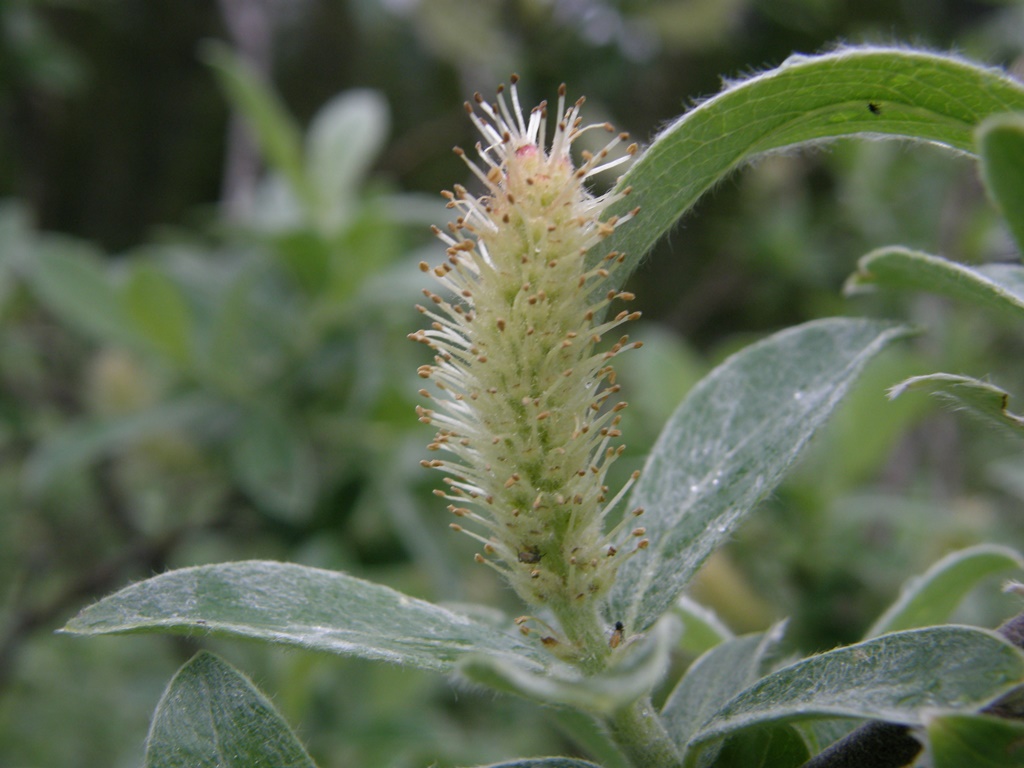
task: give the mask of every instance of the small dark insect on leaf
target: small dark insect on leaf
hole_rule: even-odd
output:
[[[614,626],[614,630],[609,641],[609,646],[614,649],[618,647],[621,643],[623,638],[624,626],[623,622],[617,621]]]
[[[520,563],[534,564],[540,562],[541,558],[541,554],[535,549],[527,548],[529,549],[522,550],[518,552],[518,559]]]
[[[881,107],[877,103],[873,102],[868,102],[868,110],[874,115],[879,115],[881,112]]]

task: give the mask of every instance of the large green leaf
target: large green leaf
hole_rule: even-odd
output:
[[[849,294],[880,287],[929,291],[1005,312],[1017,320],[1024,319],[1024,267],[1017,264],[992,264],[980,266],[967,266],[936,256],[897,246],[875,249],[858,260],[858,270],[846,283],[845,289]]]
[[[243,675],[213,654],[202,651],[180,669],[165,691],[157,707],[147,740],[145,768],[314,768],[314,764],[288,725],[266,697]]]
[[[1024,765],[1024,723],[983,715],[947,714],[928,719],[927,731],[934,768],[1019,768]]]
[[[903,137],[936,143],[965,153],[974,151],[973,129],[992,114],[1024,110],[1024,85],[997,70],[986,68],[949,56],[896,48],[865,47],[844,49],[822,56],[791,56],[780,67],[727,86],[723,92],[699,104],[667,128],[622,178],[619,187],[632,186],[634,192],[615,207],[618,214],[638,205],[642,211],[635,222],[617,229],[606,242],[607,248],[624,252],[633,268],[653,244],[706,191],[727,174],[761,154],[786,147],[850,135]]]
[[[1008,405],[1010,396],[1008,392],[988,382],[971,377],[945,373],[936,373],[909,378],[892,387],[889,392],[889,397],[894,399],[911,389],[927,389],[932,396],[959,409],[965,410],[992,424],[1006,429],[1018,437],[1024,435],[1024,417],[1010,411]]]
[[[1024,250],[1024,114],[994,116],[983,122],[977,131],[976,135],[981,162],[982,177],[990,196],[1004,215],[1019,249]]]
[[[506,631],[468,616],[343,573],[268,561],[246,561],[175,570],[130,586],[84,609],[61,631],[86,635],[165,632],[199,633],[251,638],[273,643],[380,660],[439,671],[451,671],[459,660],[471,654],[488,654],[505,658],[523,667],[539,671],[551,660],[544,650],[527,643],[516,631]]]
[[[734,696],[760,679],[765,671],[763,667],[766,657],[773,651],[781,636],[781,626],[771,631],[738,637],[718,645],[703,655],[690,667],[667,699],[661,713],[666,729],[680,750],[684,750],[694,733]]]
[[[881,720],[910,725],[921,725],[928,715],[943,709],[977,710],[1014,688],[1024,680],[1024,653],[993,632],[964,626],[943,626],[896,633],[808,658],[771,674],[734,698],[695,735],[694,744],[706,744],[745,728],[773,722],[836,716]]]
[[[624,622],[630,633],[643,631],[668,609],[709,554],[724,541],[747,513],[775,487],[817,429],[824,423],[868,361],[892,341],[906,334],[905,328],[867,320],[827,319],[788,329],[736,353],[706,377],[689,394],[663,429],[632,495],[629,506],[645,508],[643,519],[651,545],[622,565],[611,593],[608,614],[611,620]]]
[[[951,553],[936,563],[924,574],[911,580],[905,585],[899,598],[874,624],[868,631],[866,637],[874,637],[885,633],[942,623],[947,620],[965,596],[983,580],[1005,571],[1024,567],[1020,553],[1005,546],[984,544]]]

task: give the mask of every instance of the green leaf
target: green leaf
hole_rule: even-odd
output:
[[[621,565],[610,595],[609,618],[623,621],[630,633],[644,630],[668,609],[709,554],[725,541],[746,514],[776,486],[816,430],[825,422],[868,361],[894,340],[906,335],[906,328],[866,320],[825,319],[782,331],[733,355],[695,386],[670,419],[654,447],[630,500],[630,507],[644,507],[643,520],[650,546]]]
[[[651,633],[630,646],[616,664],[598,675],[589,677],[569,676],[569,670],[559,676],[549,672],[537,673],[524,669],[523,665],[493,656],[470,656],[459,665],[459,671],[472,682],[550,704],[561,704],[593,713],[608,716],[648,694],[664,677],[668,667],[669,655],[678,635],[678,623],[664,620],[654,627]]]
[[[985,715],[946,714],[929,718],[927,722],[927,733],[930,744],[934,768],[1011,768],[1024,766],[1024,723]]]
[[[24,260],[22,275],[39,301],[71,328],[99,341],[127,344],[138,347],[141,341],[121,303],[118,288],[114,284],[100,259],[100,254],[90,247],[71,241],[48,240],[46,244],[40,243],[30,258]]]
[[[694,744],[705,745],[747,727],[814,717],[847,717],[880,720],[918,726],[936,709],[978,709],[1018,686],[1024,677],[1024,654],[994,632],[963,626],[942,626],[895,633],[805,659],[768,676],[735,697],[708,722],[695,737]]]
[[[610,210],[620,214],[638,205],[641,211],[635,222],[619,228],[604,242],[599,255],[613,249],[626,254],[630,268],[634,268],[657,239],[688,211],[702,194],[728,174],[764,152],[848,135],[901,137],[926,141],[967,153],[974,151],[973,129],[992,114],[1024,110],[1024,86],[1001,71],[975,65],[950,56],[896,48],[860,47],[817,56],[792,56],[777,68],[728,86],[723,92],[699,104],[663,131],[620,181],[619,188],[633,186],[633,193]]]
[[[677,649],[698,656],[724,642],[733,639],[734,635],[722,622],[720,618],[710,609],[696,602],[684,594],[673,603],[672,612],[682,620],[684,631]]]
[[[321,307],[321,311],[337,312],[363,291],[364,282],[372,276],[380,278],[384,265],[402,251],[404,246],[400,238],[400,229],[396,225],[394,212],[382,198],[368,198],[364,197],[358,216],[351,220],[340,238],[336,241],[329,264],[329,283],[323,287],[327,303],[339,305],[334,308]]]
[[[350,216],[358,187],[382,147],[387,136],[389,115],[386,101],[378,92],[370,90],[353,90],[334,97],[317,112],[308,131],[307,175],[317,187],[320,206],[318,214],[321,228],[329,233],[337,230]]]
[[[285,228],[274,240],[276,258],[283,264],[291,278],[306,292],[313,295],[327,291],[330,287],[331,273],[331,260],[334,255],[335,246],[318,232],[309,229]]]
[[[998,426],[1008,429],[1018,437],[1024,429],[1024,418],[1008,410],[1009,393],[994,385],[971,377],[944,373],[937,373],[908,378],[891,388],[888,396],[893,399],[912,389],[928,389],[931,395],[942,401],[953,405]]]
[[[1024,114],[1007,114],[992,117],[984,121],[976,131],[976,138],[981,161],[982,178],[991,198],[1006,219],[1019,250],[1024,251]]]
[[[666,701],[661,714],[666,729],[680,750],[684,750],[695,732],[733,697],[762,677],[766,658],[773,652],[781,637],[782,625],[778,625],[770,631],[739,637],[720,644],[703,655],[687,670]]]
[[[971,267],[939,257],[901,247],[886,247],[869,252],[858,261],[858,271],[848,279],[844,291],[848,293],[855,293],[880,287],[929,291],[1004,312],[1018,320],[1024,319],[1024,267],[1016,264],[994,264]]]
[[[151,342],[154,347],[180,368],[189,369],[193,361],[193,320],[191,311],[181,290],[168,275],[152,264],[138,263],[133,266],[123,292],[123,299],[127,314],[136,329]]]
[[[924,574],[911,580],[904,586],[899,598],[875,623],[866,634],[868,638],[891,632],[942,623],[946,621],[967,594],[983,580],[1004,571],[1024,568],[1024,560],[1016,550],[997,545],[984,544],[951,553],[936,563]]]
[[[147,633],[196,633],[248,638],[343,655],[351,655],[440,671],[452,671],[459,660],[473,653],[500,656],[529,669],[540,670],[551,661],[545,651],[525,642],[517,631],[504,631],[460,613],[342,573],[271,561],[247,561],[174,570],[128,587],[84,609],[61,631],[84,635]]]
[[[246,414],[241,434],[231,446],[231,462],[234,473],[243,489],[254,497],[262,509],[272,515],[291,522],[305,520],[312,512],[317,497],[318,481],[315,469],[315,458],[311,449],[285,419],[273,414],[251,411]]]
[[[790,725],[773,725],[769,726],[749,729],[727,739],[714,762],[714,768],[797,768],[805,763],[811,756],[807,745],[797,730]]]
[[[316,200],[315,189],[306,175],[303,158],[301,131],[278,97],[246,61],[239,57],[227,46],[219,43],[206,43],[203,49],[203,57],[216,73],[222,89],[234,108],[242,115],[271,167],[287,179],[295,196],[313,208]]]
[[[243,675],[213,654],[201,651],[179,670],[165,691],[157,707],[147,740],[145,768],[314,768],[313,762],[288,725],[266,697]]]

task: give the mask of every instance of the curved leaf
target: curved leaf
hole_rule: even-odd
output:
[[[1019,249],[1024,251],[1024,115],[1014,114],[996,116],[984,121],[978,129],[976,135],[981,162],[982,177],[990,196],[1005,217]]]
[[[684,749],[694,733],[734,696],[758,680],[763,675],[765,658],[773,652],[782,636],[782,625],[777,625],[768,632],[742,636],[722,643],[701,656],[686,672],[668,698],[662,710],[662,717],[667,731],[680,749]]]
[[[896,246],[877,249],[863,256],[858,262],[858,271],[847,280],[843,291],[853,293],[872,289],[877,286],[893,288],[929,291],[1008,313],[1018,320],[1024,319],[1024,266],[1016,264],[992,264],[980,266],[967,266],[936,256]]]
[[[679,644],[680,651],[698,656],[724,642],[733,639],[734,635],[711,609],[700,604],[683,594],[679,596],[672,606],[672,613],[681,619],[684,627],[683,635]]]
[[[970,377],[945,373],[936,373],[908,378],[891,388],[889,392],[890,399],[894,399],[910,389],[928,389],[931,395],[942,401],[953,405],[998,426],[1008,429],[1019,437],[1024,429],[1024,417],[1014,413],[1008,409],[1009,393],[993,384]]]
[[[977,710],[1019,685],[1024,678],[1024,654],[994,632],[963,626],[943,626],[896,633],[808,658],[767,676],[729,702],[697,735],[693,742],[707,744],[740,729],[772,722],[836,716],[881,720],[910,725],[921,725],[927,715],[941,709]]]
[[[174,570],[128,587],[84,609],[64,627],[63,632],[87,635],[165,632],[200,633],[249,638],[320,651],[375,659],[440,671],[451,671],[459,660],[470,654],[491,654],[531,670],[543,669],[551,659],[544,651],[523,641],[517,632],[506,632],[468,616],[343,573],[268,561],[248,561]]]
[[[699,104],[663,131],[620,181],[619,188],[633,186],[633,193],[612,210],[619,214],[638,205],[642,212],[635,223],[619,228],[605,242],[608,249],[624,252],[632,269],[646,252],[707,190],[733,170],[762,153],[796,145],[850,135],[899,137],[931,142],[965,152],[974,152],[973,128],[992,114],[1024,110],[1024,86],[1004,73],[949,56],[894,48],[860,47],[817,56],[792,56],[777,68],[727,86],[723,92]]]
[[[251,66],[224,44],[208,42],[203,46],[203,57],[216,74],[222,89],[236,111],[243,117],[269,164],[287,180],[297,198],[312,206],[316,198],[316,192],[305,173],[301,132],[298,126],[277,95]]]
[[[183,666],[171,681],[158,704],[147,740],[145,768],[251,768],[255,766],[273,766],[277,768],[315,768],[314,764],[286,722],[269,701],[247,678],[213,654],[202,651]]]
[[[890,343],[908,332],[905,328],[867,320],[827,319],[788,329],[738,352],[709,374],[689,393],[663,430],[634,489],[629,507],[643,507],[649,547],[626,561],[620,568],[609,598],[608,617],[623,621],[630,633],[643,631],[668,609],[709,554],[726,539],[746,514],[776,486],[816,430],[825,422],[868,361]]]
[[[984,544],[951,553],[933,565],[926,573],[909,581],[904,587],[899,598],[874,624],[865,635],[869,638],[890,632],[942,623],[947,620],[966,595],[984,579],[1007,570],[1024,568],[1024,561],[1017,551],[1004,546]]]

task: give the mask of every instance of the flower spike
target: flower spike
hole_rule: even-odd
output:
[[[610,493],[604,481],[609,467],[624,447],[617,444],[623,402],[612,401],[618,391],[610,359],[640,345],[623,336],[606,350],[597,350],[602,337],[641,314],[624,311],[606,320],[603,309],[613,301],[630,301],[634,296],[618,289],[614,275],[623,260],[620,253],[608,253],[597,266],[588,266],[587,254],[636,213],[604,218],[606,208],[628,194],[628,189],[595,196],[585,186],[591,176],[630,160],[637,150],[633,144],[622,158],[611,159],[611,151],[629,138],[605,124],[582,127],[582,98],[566,109],[566,86],[559,88],[555,129],[547,147],[547,102],[523,114],[515,75],[508,89],[499,88],[494,105],[477,95],[465,108],[483,140],[476,145],[477,161],[455,149],[484,188],[478,197],[459,185],[444,195],[457,217],[447,231],[434,227],[434,232],[447,247],[447,260],[435,268],[420,264],[444,287],[443,296],[424,290],[427,304],[418,307],[430,326],[409,336],[434,351],[434,363],[420,367],[419,375],[432,381],[436,391],[420,390],[427,404],[416,409],[420,419],[438,430],[429,448],[447,457],[422,462],[447,474],[445,489],[437,493],[452,502],[448,509],[461,520],[451,527],[476,539],[483,547],[476,559],[497,569],[528,604],[545,606],[560,618],[600,599],[611,586],[619,561],[647,545],[633,513],[606,534],[605,522],[636,477],[617,493]],[[614,134],[605,148],[574,165],[571,146],[585,132],[595,128]]]

